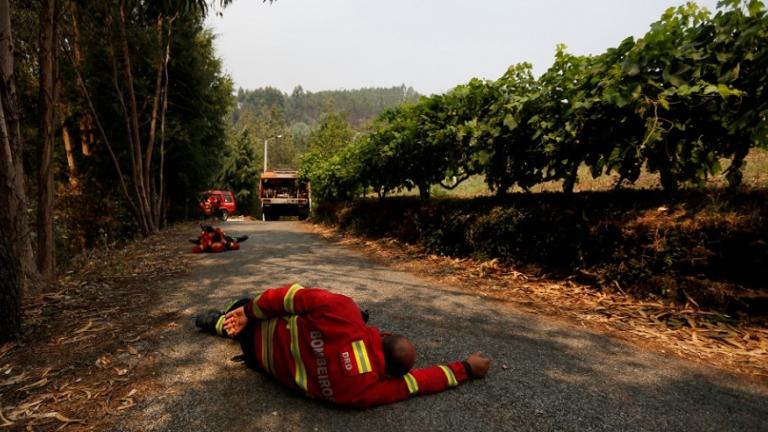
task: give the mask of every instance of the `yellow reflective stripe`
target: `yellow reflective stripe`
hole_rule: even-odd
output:
[[[225,315],[221,315],[218,319],[216,323],[215,328],[217,335],[222,336],[223,336],[223,324],[225,320]]]
[[[408,373],[403,376],[403,377],[407,385],[410,394],[412,395],[417,393],[419,389],[418,384],[415,378],[412,374]]]
[[[291,314],[295,314],[294,303],[294,298],[297,292],[303,288],[300,284],[293,284],[289,289],[285,295],[284,300],[284,308],[287,313]]]
[[[359,373],[365,373],[370,371],[370,363],[367,357],[367,352],[365,348],[364,342],[361,340],[352,343],[353,350],[358,368]]]
[[[275,318],[269,320],[261,321],[261,362],[263,369],[272,374],[275,375],[273,353],[273,342],[275,329],[279,318]]]
[[[261,362],[262,366],[267,372],[271,372],[269,369],[269,350],[268,346],[269,342],[269,321],[260,321],[261,333]]]
[[[307,391],[307,373],[301,357],[299,342],[298,320],[298,316],[294,315],[288,319],[289,327],[291,338],[291,351],[295,364],[295,370],[294,379],[296,383],[302,390]]]
[[[359,373],[364,373],[371,372],[372,368],[370,362],[364,342],[365,341],[360,340],[352,343],[353,350],[357,364]]]
[[[449,388],[450,387],[454,387],[458,385],[458,383],[452,370],[446,366],[440,365],[439,367],[442,369],[446,376]]]
[[[257,318],[261,319],[265,319],[266,317],[262,310],[258,307],[258,302],[262,294],[259,294],[253,299],[252,304],[253,305],[252,309],[253,315]]]
[[[274,376],[276,373],[274,363],[274,337],[277,325],[280,319],[281,318],[273,318],[268,321],[268,336],[267,351],[268,349],[267,364],[268,369]]]

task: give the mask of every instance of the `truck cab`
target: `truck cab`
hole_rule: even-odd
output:
[[[259,194],[262,212],[262,220],[267,221],[277,220],[282,216],[297,216],[299,220],[305,220],[309,215],[311,204],[311,192],[309,182],[299,181],[297,171],[266,171],[260,175]]]

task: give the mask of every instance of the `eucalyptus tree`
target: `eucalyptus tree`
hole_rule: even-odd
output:
[[[185,140],[179,120],[167,121],[169,111],[178,119],[184,116],[179,106],[173,107],[171,95],[175,22],[196,25],[195,39],[202,31],[202,20],[212,6],[224,8],[230,1],[178,0],[143,1],[133,0],[47,0],[13,3],[1,0],[0,6],[0,158],[0,222],[3,226],[0,267],[0,339],[16,333],[19,327],[19,304],[22,288],[38,282],[28,221],[24,166],[25,135],[37,135],[38,152],[33,169],[36,175],[37,207],[37,259],[39,267],[48,279],[55,274],[53,242],[54,178],[56,164],[53,154],[55,135],[61,125],[71,182],[77,172],[67,123],[79,116],[83,154],[96,159],[93,145],[106,147],[112,168],[97,167],[113,176],[90,179],[107,185],[116,177],[125,201],[142,233],[148,235],[162,225],[166,208],[165,195],[167,179],[164,175],[167,128],[175,128],[174,144]],[[232,84],[226,80],[210,81],[193,89],[209,93],[192,102],[207,102],[207,98],[216,100],[198,107],[206,112],[208,128],[223,134],[223,125],[210,125],[225,110]],[[37,38],[29,36],[17,47],[11,29],[12,11],[16,17],[37,14],[38,20],[31,27],[37,28]],[[22,54],[23,74],[36,77],[39,103],[35,106],[30,95],[20,98],[15,74],[19,69],[14,57]],[[69,59],[65,66],[57,61],[60,54]],[[121,118],[112,115],[117,104],[121,109]],[[21,8],[34,8],[29,14],[18,13]],[[63,86],[75,82],[76,92]],[[66,94],[66,100],[57,103],[59,94]],[[199,39],[209,44],[212,35]],[[210,63],[212,48],[204,60]],[[34,86],[25,82],[25,92]],[[202,131],[200,140],[211,135]],[[94,139],[94,127],[101,140]],[[109,215],[119,222],[121,215]],[[124,130],[114,127],[124,122]],[[206,64],[197,69],[212,69]]]
[[[98,63],[100,58],[107,60],[101,66],[87,70],[75,61],[74,52],[80,48],[69,45],[69,58],[82,94],[90,112],[99,126],[101,137],[107,149],[124,198],[130,209],[142,234],[146,236],[158,230],[163,224],[166,202],[167,178],[165,172],[167,117],[169,106],[169,92],[173,79],[169,72],[174,55],[172,51],[175,26],[179,21],[191,18],[199,21],[207,12],[210,5],[202,0],[179,0],[151,1],[123,0],[106,2],[91,0],[79,0],[75,9],[83,19],[79,25],[85,29],[72,28],[71,34],[87,34],[93,63]],[[105,129],[105,106],[94,103],[95,94],[102,95],[104,81],[111,81],[110,97],[117,101],[124,130],[119,132],[110,127]],[[119,148],[124,134],[126,151]],[[103,74],[105,70],[112,76],[105,80]],[[225,6],[229,1],[220,1],[218,5]]]
[[[39,77],[39,105],[40,109],[38,133],[37,200],[37,266],[42,277],[50,281],[54,277],[55,263],[53,216],[54,186],[52,161],[55,136],[56,111],[58,100],[58,52],[57,45],[60,2],[56,0],[42,0],[40,4],[39,17],[39,50],[38,55]]]
[[[9,0],[0,0],[0,144],[2,148],[0,152],[0,238],[0,297],[0,340],[4,341],[15,337],[21,327],[21,298],[25,276],[34,269],[30,237],[27,232],[25,182],[22,156],[24,144],[22,134],[21,115],[16,84],[14,64],[14,42],[10,16],[11,12]]]

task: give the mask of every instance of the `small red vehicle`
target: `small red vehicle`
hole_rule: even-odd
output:
[[[216,217],[223,221],[227,220],[229,215],[234,213],[236,210],[236,204],[235,199],[232,193],[228,191],[212,190],[204,191],[199,194],[198,206],[200,210],[205,217]]]

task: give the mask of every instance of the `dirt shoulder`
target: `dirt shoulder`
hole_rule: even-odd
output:
[[[761,324],[737,322],[722,314],[703,310],[690,302],[682,306],[661,301],[642,300],[621,292],[601,292],[572,279],[551,279],[527,275],[510,266],[501,265],[497,260],[485,261],[452,258],[428,253],[422,247],[406,244],[391,238],[373,240],[314,224],[313,231],[331,241],[356,248],[369,257],[389,266],[393,266],[445,286],[474,293],[479,296],[512,303],[534,313],[564,318],[595,331],[607,333],[640,347],[745,375],[759,382],[768,383],[768,328]]]
[[[158,361],[158,353],[154,351],[158,338],[175,325],[174,316],[152,314],[150,306],[156,302],[165,282],[188,271],[189,261],[185,256],[189,249],[184,239],[189,233],[189,225],[174,227],[148,239],[132,243],[123,249],[94,252],[79,258],[78,268],[61,277],[58,286],[49,292],[26,299],[23,309],[24,332],[19,341],[0,346],[0,426],[15,430],[55,430],[67,426],[67,430],[101,430],[133,406],[152,387],[154,366]]]

